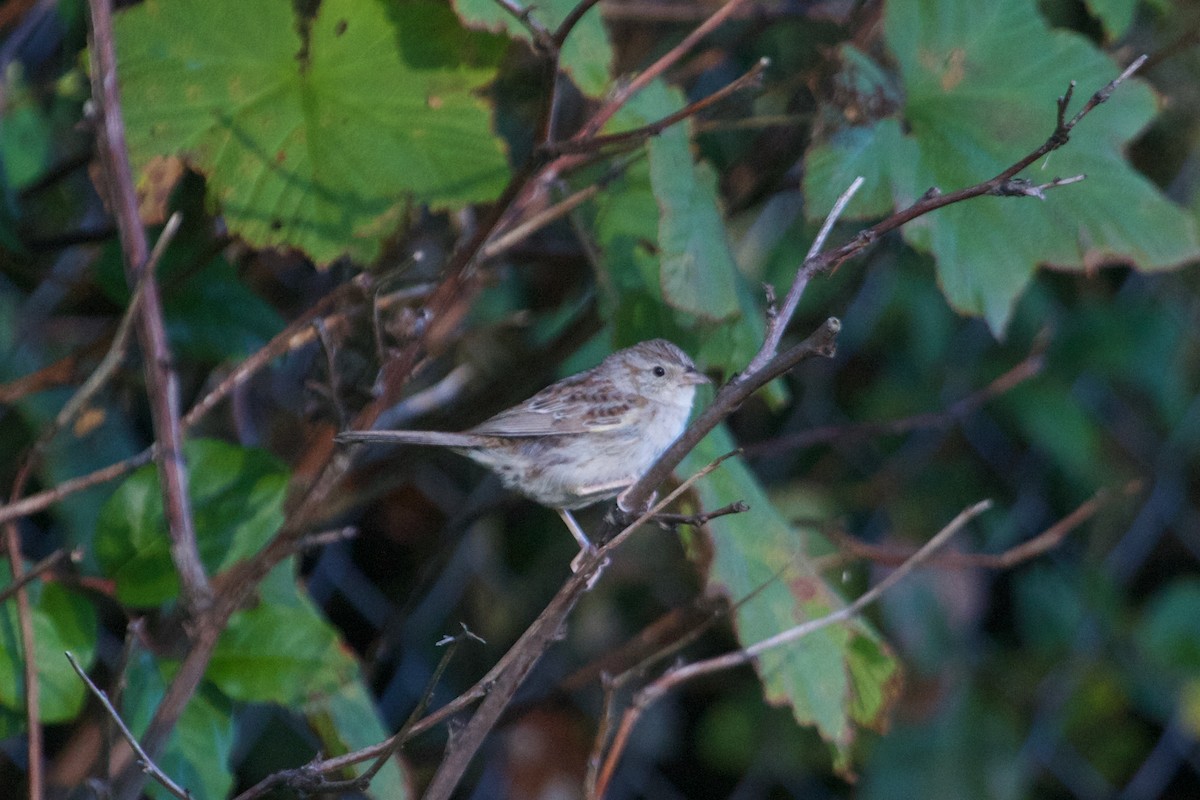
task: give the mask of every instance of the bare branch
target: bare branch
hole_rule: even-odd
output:
[[[701,113],[743,89],[761,86],[762,75],[769,63],[768,59],[762,58],[748,71],[724,87],[660,119],[642,126],[618,133],[581,138],[577,137],[567,141],[550,143],[543,147],[551,155],[592,153],[603,148],[639,145],[649,138],[656,136],[677,123]]]
[[[379,771],[399,750],[402,745],[413,735],[412,730],[428,706],[446,668],[463,643],[470,640],[483,641],[463,624],[461,633],[443,638],[437,645],[449,645],[444,652],[420,699],[399,731],[380,744],[370,748],[371,754],[351,761],[346,758],[361,755],[363,751],[324,761],[315,760],[301,767],[273,773],[246,791],[238,795],[234,800],[255,800],[276,787],[286,787],[302,794],[317,794],[344,791],[364,791]],[[330,781],[323,776],[373,757],[375,763],[360,776],[342,781]]]
[[[178,380],[173,368],[164,322],[161,297],[153,280],[146,280],[137,333],[146,357],[145,369],[155,437],[159,445],[157,457],[172,559],[180,579],[187,608],[195,616],[205,613],[212,603],[212,592],[198,552],[187,485],[186,467],[182,451],[183,441]],[[89,0],[92,26],[92,65],[93,95],[101,111],[101,134],[98,148],[106,170],[111,205],[117,219],[129,285],[136,286],[149,261],[147,242],[138,209],[138,203],[128,154],[118,88],[112,26],[111,0]]]
[[[873,226],[862,231],[850,241],[838,248],[806,261],[800,269],[809,276],[828,271],[852,257],[883,235],[917,218],[942,207],[968,199],[988,194],[1046,155],[1068,143],[1071,130],[1093,109],[1107,100],[1118,86],[1134,74],[1145,62],[1147,56],[1143,55],[1130,64],[1121,74],[1096,92],[1074,117],[1065,120],[1066,109],[1072,96],[1075,84],[1071,83],[1066,94],[1057,101],[1057,120],[1055,128],[1044,143],[989,180],[946,194],[934,188],[908,207],[896,212]]]
[[[810,277],[799,269],[780,311],[775,309],[773,299],[768,302],[767,329],[763,345],[747,367],[747,371],[752,373],[758,371],[771,359],[775,357],[784,333],[793,316]],[[855,178],[834,204],[817,235],[811,245],[805,260],[810,260],[822,250],[834,224],[864,182],[864,178],[860,176]]]
[[[6,586],[0,592],[0,605],[12,597],[22,588],[51,570],[64,560],[68,560],[77,563],[82,559],[83,551],[77,548],[69,552],[60,548],[36,563],[21,575]]]
[[[929,566],[945,569],[1009,569],[1043,554],[1057,547],[1073,532],[1107,505],[1120,497],[1132,496],[1141,490],[1141,481],[1131,481],[1117,490],[1101,489],[1066,516],[1032,538],[1000,553],[980,553],[944,552],[928,560]],[[870,544],[839,531],[831,531],[832,537],[845,554],[840,560],[864,558],[875,564],[897,566],[913,556],[914,551]]]
[[[945,409],[888,421],[816,427],[743,447],[746,457],[751,459],[772,457],[828,442],[845,442],[874,436],[903,434],[916,430],[943,429],[959,422],[992,400],[1028,380],[1040,374],[1044,366],[1045,336],[1039,336],[1029,354],[1023,359],[981,389],[955,402]]]
[[[105,692],[98,688],[71,653],[66,651],[65,655],[74,670],[92,693],[102,704],[120,731],[124,739],[137,755],[138,762],[143,770],[179,800],[193,800],[190,792],[182,788],[160,769],[142,748],[110,701]]]
[[[627,102],[635,94],[674,65],[700,41],[719,27],[749,0],[728,0],[725,5],[716,11],[690,33],[680,42],[613,95],[605,105],[588,121],[574,138],[583,139],[593,137]]]
[[[43,733],[40,710],[40,684],[37,666],[37,643],[34,633],[32,610],[26,586],[25,573],[21,548],[20,534],[14,521],[4,525],[4,540],[17,602],[18,630],[22,660],[22,678],[27,730],[26,751],[28,755],[27,781],[30,800],[42,800],[44,794]]]
[[[523,6],[513,0],[494,0],[498,5],[516,19],[530,34],[535,47],[547,53],[556,54],[560,45],[555,36],[543,25],[533,17],[534,6],[527,7]]]
[[[750,510],[750,506],[742,501],[736,501],[721,508],[711,511],[688,515],[662,513],[655,516],[652,521],[664,528],[673,528],[683,524],[695,527],[700,527],[707,524],[714,519],[735,514],[744,513]]]

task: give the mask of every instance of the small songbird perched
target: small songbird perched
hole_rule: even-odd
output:
[[[594,368],[560,380],[526,400],[460,433],[424,431],[349,431],[336,436],[337,441],[411,444],[449,447],[497,473],[503,484],[540,504],[557,510],[585,553],[593,547],[569,511],[614,497],[638,479],[683,431],[691,411],[696,386],[709,381],[679,347],[663,339],[653,339],[613,353]]]

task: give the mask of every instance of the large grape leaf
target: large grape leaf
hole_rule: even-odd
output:
[[[138,168],[157,155],[179,154],[209,179],[210,198],[218,204],[231,230],[254,245],[299,247],[323,265],[345,254],[368,262],[378,254],[382,240],[393,233],[407,196],[439,206],[486,200],[497,194],[508,172],[503,146],[491,131],[489,109],[477,92],[492,78],[507,41],[502,37],[463,29],[448,6],[428,0],[323,0],[313,19],[298,19],[289,0],[187,2],[152,0],[118,15],[116,31],[122,98],[130,150]]]
[[[904,100],[898,115],[861,128],[840,131],[808,153],[805,187],[810,217],[823,217],[856,170],[867,178],[861,201],[849,209],[851,216],[879,214],[888,198],[894,206],[909,204],[933,185],[946,192],[990,178],[1039,145],[1054,128],[1056,100],[1074,79],[1081,86],[1071,112],[1121,70],[1086,39],[1067,31],[1050,31],[1031,0],[966,5],[955,0],[921,0],[887,5],[884,23],[885,40],[898,65]],[[984,316],[995,332],[1002,333],[1017,298],[1039,265],[1084,270],[1115,261],[1150,270],[1174,267],[1200,255],[1200,243],[1194,222],[1124,160],[1122,149],[1155,115],[1155,100],[1148,87],[1131,80],[1076,127],[1069,144],[1026,172],[1026,177],[1040,184],[1056,176],[1087,175],[1085,182],[1056,190],[1043,202],[1026,199],[986,197],[947,207],[904,228],[908,242],[935,256],[942,290],[959,311]]]
[[[710,524],[713,552],[708,581],[738,603],[735,616],[738,638],[745,645],[754,644],[809,619],[819,618],[844,605],[844,601],[809,564],[812,541],[780,514],[744,464],[732,458],[696,485],[704,509],[716,509],[738,500],[749,504],[749,512],[724,517]],[[789,705],[799,723],[814,726],[833,748],[836,766],[847,769],[857,727],[882,728],[899,690],[899,672],[892,654],[874,630],[864,622],[856,621],[825,628],[793,643],[767,651],[755,662],[769,702]],[[721,426],[700,443],[680,465],[679,475],[691,474],[735,446],[728,432]]]

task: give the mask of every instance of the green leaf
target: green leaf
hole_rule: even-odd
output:
[[[559,62],[561,67],[571,74],[576,84],[586,95],[597,96],[604,94],[609,86],[613,53],[599,8],[593,8],[579,20],[562,47]],[[465,24],[497,32],[502,31],[511,37],[531,40],[532,36],[527,27],[493,0],[454,0],[453,6]],[[569,13],[579,4],[578,0],[541,0],[522,4],[529,9],[531,18],[553,33]]]
[[[74,718],[82,707],[86,688],[65,657],[63,652],[70,651],[85,669],[92,663],[95,654],[97,626],[94,609],[84,598],[54,583],[40,584],[35,582],[29,586],[34,643],[40,692],[40,719],[46,723],[64,722]],[[23,715],[25,699],[24,663],[16,601],[11,599],[0,607],[0,704]],[[0,589],[12,583],[8,559],[0,559]]]
[[[234,726],[229,702],[209,688],[202,687],[187,704],[156,763],[169,776],[197,800],[220,800],[229,796],[235,780],[228,765],[234,741]],[[144,733],[165,692],[166,679],[160,666],[151,654],[139,650],[132,659],[127,671],[126,688],[122,698],[122,715],[130,729],[139,737]],[[147,781],[146,790],[155,800],[167,800],[172,797],[164,788],[152,781]]]
[[[858,176],[865,180],[849,203],[843,216],[847,219],[860,219],[887,215],[892,209],[909,204],[914,198],[907,193],[897,196],[897,191],[909,192],[908,188],[916,183],[914,173],[919,153],[916,141],[902,134],[898,120],[889,118],[872,127],[850,127],[837,130],[827,142],[807,152],[804,180],[805,195],[810,206],[809,216],[814,217],[820,208],[827,213],[837,199]]]
[[[185,443],[190,495],[200,558],[210,575],[252,554],[270,539],[282,522],[288,476],[282,465],[266,452],[211,440],[197,440]],[[155,606],[175,598],[180,586],[171,558],[156,466],[141,468],[125,480],[100,511],[95,550],[104,573],[116,581],[118,599],[124,603],[140,606]]]
[[[806,184],[811,218],[822,217],[856,170],[867,176],[864,199],[850,211],[859,214],[881,214],[889,194],[895,207],[910,204],[932,186],[947,192],[988,179],[1039,145],[1054,128],[1055,101],[1075,79],[1082,87],[1070,112],[1120,71],[1107,57],[1079,35],[1048,29],[1031,0],[974,5],[945,0],[887,4],[884,31],[897,62],[904,91],[903,134],[898,119],[887,119],[857,130],[840,132],[808,154]],[[1044,203],[1028,198],[986,197],[948,206],[903,228],[908,243],[935,256],[943,292],[958,311],[984,316],[995,333],[1002,333],[1016,300],[1040,264],[1081,270],[1116,261],[1149,270],[1175,267],[1200,254],[1196,224],[1125,161],[1122,148],[1154,117],[1154,95],[1141,82],[1129,81],[1077,126],[1068,145],[1033,167],[1024,176],[1039,184],[1056,176],[1087,175],[1083,183],[1053,190]]]
[[[377,708],[359,678],[344,683],[335,692],[323,695],[304,706],[305,716],[321,743],[323,752],[332,757],[370,746],[388,738],[392,732],[386,729],[380,721]],[[394,757],[388,761],[372,780],[366,795],[381,800],[402,800],[414,796],[405,778],[400,760]],[[364,766],[355,769],[360,773]]]
[[[660,209],[658,244],[660,251],[660,278],[664,300],[672,307],[705,320],[720,321],[737,316],[741,310],[736,288],[736,267],[725,232],[723,215],[717,203],[717,176],[705,162],[694,163],[686,132],[682,125],[676,125],[651,140],[648,149],[651,187]],[[669,108],[682,106],[682,95],[655,82],[648,89],[671,93],[658,107]]]
[[[356,663],[342,647],[338,635],[311,602],[296,590],[294,559],[288,559],[273,570],[264,586],[258,607],[235,614],[218,642],[205,676],[233,699],[249,702],[273,702],[288,706],[297,704],[312,696],[330,693],[358,672]]]
[[[323,265],[345,254],[367,262],[378,256],[382,241],[394,233],[407,193],[424,203],[445,206],[491,199],[509,174],[502,145],[491,133],[488,107],[475,93],[491,79],[506,44],[502,37],[462,30],[449,7],[427,0],[388,1],[324,0],[312,20],[297,20],[290,0],[175,2],[153,0],[119,14],[115,27],[130,152],[139,168],[155,155],[181,155],[208,178],[211,199],[220,205],[230,229],[255,246],[299,247]]]
[[[750,511],[711,522],[714,554],[708,580],[739,603],[736,614],[737,634],[743,645],[754,644],[806,620],[821,617],[845,603],[809,565],[810,550],[803,536],[778,513],[745,465],[732,458],[696,485],[704,509],[714,509],[739,500],[749,503]],[[799,723],[814,726],[834,748],[836,766],[847,768],[856,726],[880,727],[898,692],[898,670],[893,658],[875,631],[859,619],[851,623],[827,627],[795,642],[766,652],[755,662],[769,702],[790,705]],[[735,446],[727,431],[718,427],[680,465],[680,475],[694,472]]]

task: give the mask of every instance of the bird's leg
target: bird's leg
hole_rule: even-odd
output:
[[[595,548],[569,511],[565,509],[559,509],[558,513],[580,546],[580,551],[571,561],[571,569],[573,573],[579,571],[582,567],[584,559],[595,552]],[[601,575],[604,566],[609,563],[606,557],[604,562],[590,580],[587,586],[588,591],[592,588]]]
[[[558,509],[558,513],[579,545],[581,549],[586,552],[594,549],[594,547],[570,512],[566,509]]]
[[[566,509],[558,509],[558,513],[580,547],[580,551],[571,562],[572,572],[577,572],[582,564],[582,560],[595,549],[571,513]]]

